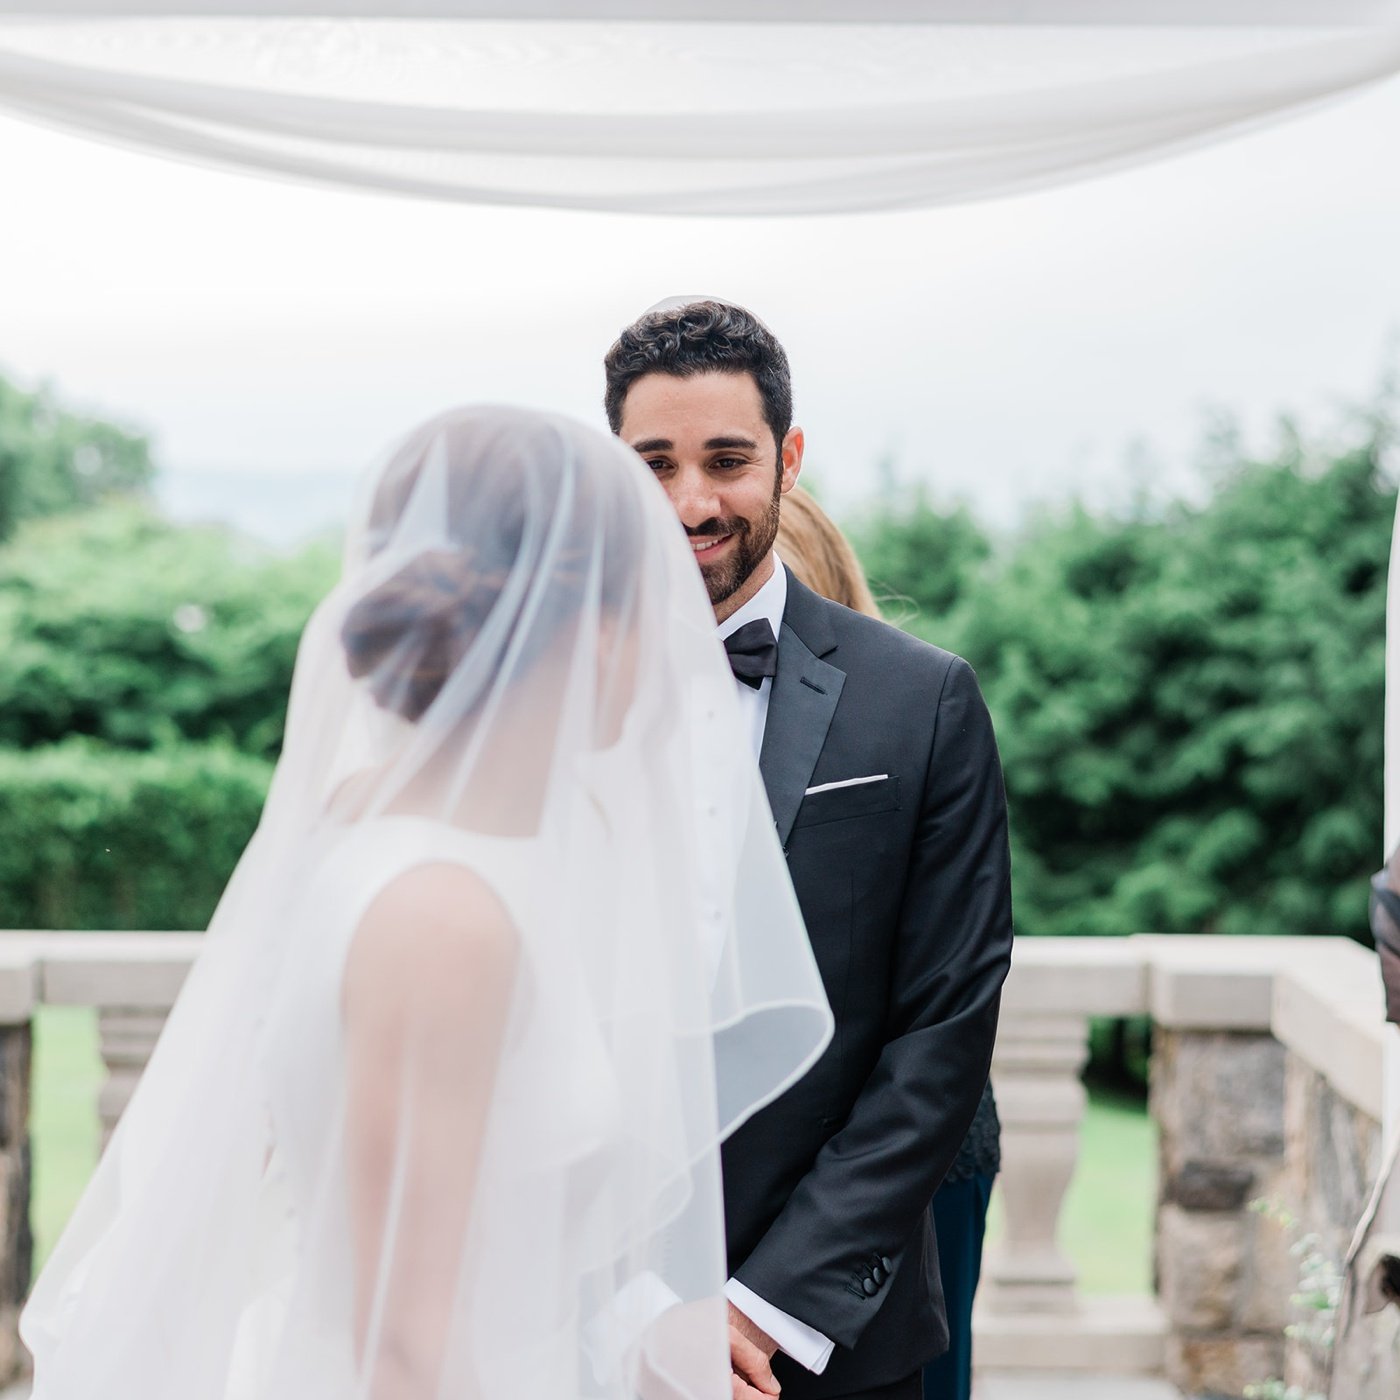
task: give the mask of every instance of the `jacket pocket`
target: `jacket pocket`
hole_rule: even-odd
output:
[[[805,796],[794,821],[794,829],[852,818],[900,810],[899,776],[891,776],[878,781],[842,787],[834,787]]]

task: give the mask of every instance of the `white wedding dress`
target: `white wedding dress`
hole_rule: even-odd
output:
[[[617,441],[564,420],[512,410],[466,408],[423,424],[369,477],[347,544],[344,578],[313,615],[299,648],[283,749],[260,825],[231,880],[145,1074],[20,1320],[35,1361],[34,1400],[632,1400],[648,1376],[674,1400],[728,1400],[719,1140],[808,1069],[831,1036],[831,1020],[693,558],[646,466]],[[405,938],[374,942],[387,983],[407,967],[432,998],[404,1003],[391,986],[356,983],[362,1018],[348,1023],[342,1004],[349,951],[375,897],[425,864],[469,869],[510,925],[511,971],[494,983],[472,944]]]
[[[621,1108],[602,1042],[578,998],[559,993],[579,985],[577,970],[532,961],[538,889],[544,865],[537,841],[462,831],[404,814],[346,827],[328,826],[323,849],[291,917],[306,933],[289,959],[260,1035],[256,1071],[266,1087],[272,1146],[258,1218],[258,1252],[265,1285],[240,1320],[226,1400],[253,1400],[273,1394],[312,1400],[341,1400],[355,1392],[348,1206],[341,1191],[327,1192],[325,1182],[341,1180],[319,1157],[323,1143],[338,1140],[341,1106],[327,1088],[344,1082],[340,988],[350,940],[374,897],[405,871],[430,863],[461,864],[487,879],[521,933],[527,979],[551,1011],[530,1025],[549,1026],[548,1044],[518,1045],[507,1063],[515,1083],[502,1085],[503,1097],[528,1120],[514,1126],[516,1147],[532,1147],[542,1161],[596,1158],[618,1129]],[[299,1309],[292,1295],[302,1232],[312,1211],[343,1219],[325,1235],[342,1248],[323,1257],[319,1276]],[[564,1373],[538,1379],[559,1395],[576,1393],[578,1336],[556,1336],[537,1353],[544,1366]],[[279,1341],[294,1310],[300,1331],[294,1371],[279,1371]],[[482,1242],[487,1253],[518,1249],[521,1242]],[[492,1236],[489,1213],[479,1224],[486,1241]],[[569,1054],[555,1058],[554,1048],[566,1045]]]

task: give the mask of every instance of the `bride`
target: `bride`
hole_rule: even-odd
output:
[[[35,1360],[35,1400],[632,1400],[725,1400],[730,1394],[718,1140],[810,1066],[830,1035],[830,1018],[759,784],[701,580],[664,498],[628,448],[563,418],[478,407],[441,415],[410,434],[366,484],[349,536],[343,579],[311,617],[299,649],[284,747],[260,825],[219,904],[200,955],[126,1114],[21,1319]]]

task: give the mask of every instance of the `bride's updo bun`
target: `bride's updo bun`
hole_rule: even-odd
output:
[[[379,705],[412,721],[420,720],[454,677],[471,669],[456,687],[462,710],[469,711],[512,640],[515,674],[523,674],[548,643],[583,608],[588,574],[596,565],[603,608],[616,608],[636,570],[641,527],[634,491],[617,489],[620,462],[586,460],[570,425],[523,411],[466,409],[443,415],[422,427],[401,445],[378,478],[361,535],[359,565],[376,581],[349,605],[340,634],[350,675],[366,682]],[[517,636],[518,613],[527,611],[530,624]]]
[[[438,695],[450,674],[461,663],[498,595],[503,578],[499,575],[494,590],[465,553],[442,549],[425,551],[359,600],[348,610],[341,633],[350,674],[357,679],[369,677],[378,702],[411,720],[418,720]]]

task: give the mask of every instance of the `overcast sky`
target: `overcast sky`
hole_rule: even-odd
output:
[[[51,378],[68,397],[152,432],[170,505],[181,514],[220,514],[273,539],[289,539],[339,511],[353,477],[401,430],[456,401],[501,400],[554,408],[601,424],[599,358],[621,325],[665,295],[711,292],[752,305],[788,345],[811,474],[839,512],[873,489],[881,456],[1002,524],[1075,491],[1094,501],[1124,500],[1133,477],[1151,471],[1160,490],[1188,490],[1205,410],[1215,404],[1239,411],[1258,435],[1281,409],[1323,426],[1347,403],[1370,399],[1386,365],[1400,360],[1400,88],[1395,82],[1323,112],[1220,147],[1048,193],[929,213],[794,220],[673,220],[442,206],[297,186],[167,163],[0,119],[0,371],[28,384]]]

